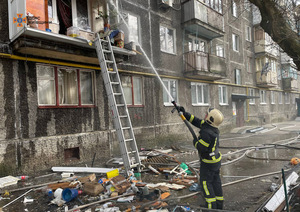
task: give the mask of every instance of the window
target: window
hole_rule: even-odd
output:
[[[94,106],[94,71],[86,70],[81,70],[73,68],[65,67],[60,67],[41,65],[37,65],[37,76],[38,98],[38,105],[41,106],[69,107],[88,106]]]
[[[232,15],[235,17],[237,17],[237,5],[235,1],[236,0],[232,0]]]
[[[53,21],[52,22],[60,25],[59,34],[65,34],[68,28],[72,26],[81,28],[82,29],[86,30],[90,29],[90,23],[89,12],[90,14],[89,7],[90,9],[89,1],[75,0],[61,1],[63,0],[48,0],[48,13],[49,21]]]
[[[248,73],[252,73],[252,59],[253,58],[249,57],[247,59],[247,71]]]
[[[281,104],[282,104],[283,100],[282,96],[282,92],[279,92],[278,99],[278,103]]]
[[[227,105],[228,103],[227,88],[226,86],[219,86],[219,104],[222,105]]]
[[[175,80],[166,79],[162,79],[163,82],[165,87],[168,91],[168,93],[164,88],[163,91],[163,99],[164,105],[168,106],[172,106],[172,99],[173,98],[174,101],[177,102],[177,81]],[[170,97],[172,96],[172,98]]]
[[[275,104],[275,92],[273,91],[272,90],[270,94],[271,96],[271,104]]]
[[[220,57],[224,57],[224,50],[223,45],[216,45],[216,55]]]
[[[142,82],[142,77],[130,76],[122,76],[121,79],[122,87],[123,89],[126,102],[127,105],[142,105],[143,103],[143,96],[142,87],[143,89]]]
[[[130,42],[132,41],[136,43],[140,43],[139,34],[140,33],[139,26],[139,17],[128,13],[124,15],[124,16],[129,28],[128,30],[129,32],[128,42]]]
[[[249,95],[251,96],[255,96],[255,90],[251,88],[249,88]],[[253,98],[249,100],[249,104],[250,104],[254,105],[255,103],[255,98]]]
[[[161,51],[169,53],[175,54],[175,30],[167,28],[168,27],[160,26],[160,39]]]
[[[235,69],[235,82],[237,85],[241,85],[241,70],[239,69]]]
[[[255,39],[256,41],[261,40],[265,39],[264,38],[264,31],[260,28],[255,28]]]
[[[222,13],[222,0],[201,0],[201,1],[216,11],[220,13]]]
[[[246,39],[247,41],[251,41],[251,27],[247,26],[246,27]]]
[[[285,95],[285,104],[290,104],[290,93],[285,92],[284,97]]]
[[[192,81],[191,86],[192,104],[195,105],[208,105],[209,101],[209,85],[207,84],[197,83],[193,83]]]
[[[266,104],[266,91],[264,90],[260,90],[260,104]]]
[[[188,49],[189,53],[191,51],[197,51],[206,52],[207,47],[205,46],[207,46],[206,41],[202,40],[198,38],[193,37],[189,37],[188,42]]]
[[[232,34],[232,40],[233,46],[233,50],[238,52],[239,50],[239,36],[235,34]]]

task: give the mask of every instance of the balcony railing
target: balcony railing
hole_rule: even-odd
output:
[[[192,52],[188,52],[184,53],[184,75],[187,77],[206,80],[215,80],[224,78],[226,74],[226,70],[225,59],[214,55],[210,55],[207,53],[199,51],[190,51]],[[212,63],[210,63],[210,60],[212,60]]]
[[[291,78],[283,78],[282,80],[283,86],[283,90],[288,91],[297,91],[298,89],[298,83],[297,79]]]
[[[196,70],[199,71],[203,71],[207,72],[208,70],[208,54],[204,52],[196,51],[191,51],[193,52],[188,52],[184,54],[185,67],[185,71],[192,71]]]
[[[277,75],[276,72],[272,72],[272,71],[267,72],[267,74],[263,74],[262,76],[261,71],[257,71],[256,74],[256,78],[257,86],[262,87],[274,87],[278,85]]]

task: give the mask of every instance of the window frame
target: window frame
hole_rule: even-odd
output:
[[[224,46],[220,44],[216,44],[216,56],[220,57],[225,58],[225,53]],[[222,54],[219,53],[220,51],[221,53]]]
[[[43,64],[36,64],[36,72],[38,72],[38,66],[44,66],[51,67],[53,68],[54,76],[54,86],[55,92],[54,90],[55,103],[53,104],[40,104],[39,99],[39,83],[38,85],[39,78],[38,73],[36,73],[37,77],[37,100],[38,108],[87,108],[96,107],[96,89],[95,82],[96,78],[95,74],[95,70],[87,69],[77,68],[62,66],[58,66]],[[59,87],[58,69],[72,69],[76,71],[77,91],[78,104],[60,104]],[[92,88],[93,104],[84,104],[82,103],[81,94],[81,84],[80,73],[82,72],[91,72],[92,74]]]
[[[241,69],[236,69],[234,70],[235,76],[235,84],[240,85],[242,85],[242,82]]]
[[[260,90],[260,104],[262,105],[266,105],[267,104],[266,99],[266,91],[264,90]]]
[[[251,88],[249,88],[249,95],[251,96],[255,96],[255,89]],[[255,105],[256,103],[255,98],[251,98],[253,99],[249,99],[249,104],[251,105]]]
[[[164,25],[160,24],[159,31],[159,36],[161,37],[160,31],[162,27],[163,28],[164,28],[168,30],[172,30],[173,32],[173,52],[171,52],[167,51],[168,47],[167,49],[167,31],[165,30],[164,38],[164,42],[166,47],[166,49],[162,49],[162,45],[160,43],[160,51],[166,53],[176,55],[176,29],[172,28],[173,27],[168,27]]]
[[[252,31],[250,26],[246,26],[246,33],[245,31],[246,35],[246,41],[252,42],[250,41],[252,41]]]
[[[128,77],[130,78],[131,88],[131,104],[128,104],[126,100],[125,93],[124,96],[125,100],[128,107],[144,107],[144,97],[143,81],[143,77],[141,76],[125,75],[119,77],[121,77],[121,82],[123,82],[122,79],[124,77]],[[135,94],[134,83],[134,79],[138,79],[136,78],[140,79],[141,87],[141,91],[140,89],[139,93],[141,96],[141,104],[137,103],[135,103]],[[124,87],[122,83],[122,88],[124,92]]]
[[[127,20],[127,24],[129,27],[133,24],[131,23],[129,23],[129,16],[133,16],[133,17],[137,18],[137,36],[138,40],[137,41],[133,40],[135,39],[131,40],[131,31],[133,30],[128,29],[129,31],[128,42],[134,41],[136,43],[140,44],[141,42],[141,29],[140,20],[140,16],[131,12],[125,11],[127,12],[123,12],[124,16],[126,17],[125,20],[126,22]]]
[[[232,0],[231,9],[232,7],[232,16],[236,18],[238,17],[237,4],[235,1],[236,0]]]
[[[273,105],[276,104],[275,99],[275,93],[276,92],[272,91],[270,93],[271,104]]]
[[[285,104],[290,104],[290,93],[286,92],[284,94],[284,98]]]
[[[283,97],[282,92],[279,92],[278,95],[278,104],[283,104]]]
[[[175,101],[175,102],[179,103],[177,102],[178,98],[178,81],[173,79],[165,78],[162,79],[163,83],[166,82],[167,82],[167,87],[164,83],[163,94],[163,102],[164,106],[175,106],[172,104],[172,100],[168,94],[166,93],[165,88],[165,86],[168,91],[170,95],[172,95],[171,88],[170,90],[171,82],[175,82],[176,96],[177,97],[174,97],[172,96]],[[166,96],[168,99],[168,101],[164,101],[164,94],[166,94]]]
[[[239,52],[239,35],[232,33],[232,47],[233,51],[238,52]]]
[[[209,84],[205,83],[203,83],[191,82],[191,87],[194,86],[195,86],[196,90],[195,89],[196,95],[195,93],[196,99],[196,103],[193,103],[193,98],[191,97],[192,99],[192,105],[195,106],[209,106],[210,99],[209,92],[210,94],[209,89]],[[205,97],[204,99],[205,93],[204,86],[207,86],[207,103],[204,102]],[[198,96],[199,98],[198,92],[199,94],[199,86],[201,87],[202,99],[202,101],[199,101]],[[192,97],[193,95],[192,91],[193,91],[191,88],[191,95]]]
[[[224,105],[228,105],[228,90],[227,86],[223,85],[220,85],[218,86],[219,90],[219,105],[224,106]],[[225,90],[226,93],[224,95],[224,88]],[[225,102],[223,101],[224,99],[225,97]],[[222,99],[221,103],[220,100],[220,99]],[[222,98],[220,98],[221,96],[222,94]]]

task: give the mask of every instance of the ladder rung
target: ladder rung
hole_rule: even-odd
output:
[[[118,82],[111,82],[112,85],[117,85],[121,83]]]
[[[126,105],[125,104],[116,104],[117,107],[121,107]]]
[[[135,163],[135,164],[130,165],[130,167],[135,167],[141,165],[139,163]]]
[[[129,116],[126,115],[122,115],[124,116],[118,116],[121,118],[127,118]]]
[[[119,93],[114,93],[114,95],[119,95],[119,96],[123,94]]]
[[[106,53],[112,53],[110,52],[112,51],[108,50],[103,49],[103,52]]]
[[[109,74],[116,74],[118,72],[114,71],[108,71]]]
[[[106,60],[106,64],[107,63],[113,64],[113,61],[109,60]]]
[[[124,142],[133,141],[133,139],[125,139]]]
[[[126,127],[122,128],[122,130],[127,130],[131,128],[129,127]],[[124,140],[126,141],[131,140],[133,139],[127,139],[129,140]]]
[[[137,153],[137,151],[130,151],[132,152],[128,152],[127,154]]]
[[[108,42],[107,40],[100,39],[101,42],[109,43]]]

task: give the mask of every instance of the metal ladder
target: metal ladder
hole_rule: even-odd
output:
[[[108,97],[109,107],[111,108],[113,117],[114,124],[116,131],[117,137],[119,141],[121,154],[123,160],[125,171],[127,176],[129,176],[129,171],[133,168],[137,168],[138,172],[140,172],[141,164],[139,155],[134,134],[133,129],[124,96],[124,93],[121,84],[121,82],[118,71],[109,37],[106,37],[106,39],[101,39],[98,33],[95,41],[96,49],[101,69],[102,77],[104,81],[106,92]]]

